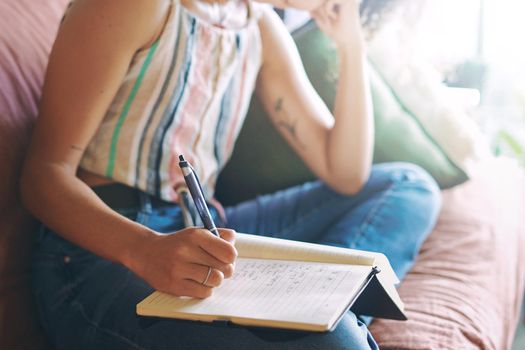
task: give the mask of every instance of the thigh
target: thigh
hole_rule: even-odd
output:
[[[411,266],[422,243],[435,223],[440,206],[440,194],[435,182],[421,169],[413,165],[402,163],[390,163],[373,166],[369,180],[362,190],[354,195],[342,195],[331,190],[328,186],[318,181],[305,184],[254,199],[226,209],[228,227],[232,228],[240,232],[304,241],[384,253],[389,259],[399,277],[403,277]]]
[[[41,237],[34,261],[34,285],[43,325],[55,345],[59,349],[233,349],[357,349],[376,349],[375,342],[364,325],[357,320],[353,314],[346,315],[335,330],[329,333],[314,333],[244,327],[177,320],[144,318],[137,316],[135,310],[136,304],[153,291],[146,283],[124,267],[101,258],[82,249],[62,239],[55,234],[47,230]],[[143,216],[143,220],[151,225],[156,221],[153,217]],[[165,217],[161,222],[163,227],[169,228]]]
[[[270,194],[264,195],[225,209],[228,227],[240,232],[296,240],[314,242],[319,240],[324,230],[340,217],[358,206],[364,199],[363,195],[350,197],[336,193],[323,183],[319,181],[313,181]]]
[[[373,165],[369,180],[362,190],[354,195],[344,195],[336,192],[320,181],[314,181],[273,193],[261,196],[234,206],[226,208],[227,226],[240,232],[306,241],[312,241],[325,240],[319,236],[329,227],[337,223],[341,217],[351,214],[354,225],[364,222],[373,210],[388,192],[405,174],[395,166],[390,164]]]

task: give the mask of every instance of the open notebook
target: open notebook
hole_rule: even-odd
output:
[[[236,245],[239,254],[233,276],[225,280],[221,286],[215,289],[212,296],[204,300],[173,296],[156,291],[137,305],[137,314],[144,316],[165,317],[209,322],[218,321],[228,321],[239,325],[271,327],[323,332],[333,329],[344,314],[349,308],[357,314],[404,320],[403,304],[393,285],[399,282],[386,257],[382,254],[237,233]]]

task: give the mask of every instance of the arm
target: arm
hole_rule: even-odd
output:
[[[274,124],[313,172],[322,180],[339,192],[352,194],[358,191],[367,181],[371,166],[373,146],[373,122],[369,88],[365,70],[365,58],[358,11],[357,1],[350,0],[339,3],[339,14],[331,13],[335,1],[328,1],[325,6],[314,14],[320,28],[333,39],[337,47],[339,62],[339,78],[333,116],[313,88],[306,75],[296,48],[290,36],[278,17],[270,11],[266,11],[260,21],[260,25],[263,44],[263,64],[258,80],[257,91]]]
[[[21,184],[22,197],[29,210],[46,225],[70,241],[107,259],[125,265],[158,289],[175,294],[205,297],[211,293],[211,289],[200,285],[209,265],[216,268],[214,282],[219,284],[224,275],[231,275],[235,250],[231,244],[201,230],[186,230],[179,235],[161,235],[118,214],[105,205],[76,174],[83,151],[94,134],[122,81],[135,52],[152,44],[163,26],[169,3],[163,0],[79,0],[74,3],[61,27],[50,57],[38,118],[24,168]],[[222,232],[231,240],[232,232]]]

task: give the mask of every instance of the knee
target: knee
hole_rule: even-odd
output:
[[[423,169],[417,165],[405,163],[394,163],[392,172],[393,183],[397,191],[406,202],[404,206],[408,216],[412,217],[413,221],[413,234],[421,237],[415,237],[416,241],[421,244],[432,230],[435,224],[441,208],[441,192],[435,180]]]
[[[416,165],[404,163],[392,163],[381,165],[382,172],[388,197],[392,205],[391,219],[397,222],[396,228],[392,227],[399,239],[388,249],[391,253],[389,257],[394,264],[396,272],[401,279],[406,274],[412,265],[423,243],[432,231],[441,208],[441,192],[434,179],[424,170]]]
[[[427,211],[430,216],[435,216],[441,207],[441,192],[435,180],[423,169],[417,165],[409,163],[389,163],[387,164],[381,164],[377,166],[377,170],[386,175],[387,187],[391,190],[393,189],[406,195],[408,199],[420,205],[419,209]]]
[[[435,180],[423,169],[417,165],[406,163],[394,163],[389,165],[390,169],[391,188],[400,201],[399,205],[405,213],[399,213],[405,216],[405,222],[409,223],[412,228],[413,235],[419,246],[426,237],[432,231],[441,208],[441,192]]]

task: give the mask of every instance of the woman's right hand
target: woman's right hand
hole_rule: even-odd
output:
[[[357,43],[361,47],[363,40],[359,11],[361,0],[328,0],[321,6],[310,13],[321,30],[332,39],[339,49],[349,46],[353,49]]]
[[[147,239],[146,243],[140,246],[129,268],[157,290],[178,296],[185,296],[197,298],[206,298],[212,295],[213,288],[219,286],[224,279],[232,276],[234,269],[234,264],[237,254],[234,244],[235,231],[227,229],[219,229],[220,239],[205,229],[193,227],[181,230],[174,234],[160,234]],[[203,284],[208,274],[210,266],[212,271],[205,284]]]

